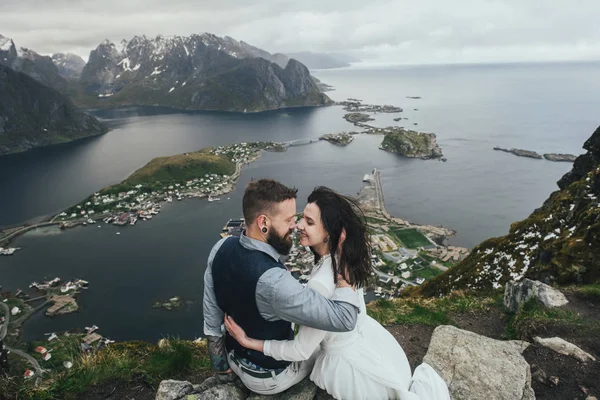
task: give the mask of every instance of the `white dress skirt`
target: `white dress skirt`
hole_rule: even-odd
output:
[[[318,386],[337,399],[352,400],[390,399],[413,400],[451,400],[446,384],[430,365],[423,363],[412,373],[406,354],[393,336],[381,325],[367,314],[362,289],[358,289],[357,294],[360,306],[360,312],[356,328],[352,332],[338,333],[320,331],[312,328],[300,327],[298,334],[293,341],[265,341],[265,354],[275,358],[293,361],[304,359],[314,351],[318,353],[310,379]],[[315,269],[308,286],[330,298],[335,290],[330,258],[326,257],[322,264]]]

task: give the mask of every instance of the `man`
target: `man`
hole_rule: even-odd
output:
[[[303,286],[286,270],[279,260],[280,256],[288,254],[292,245],[291,234],[295,228],[296,200],[297,189],[289,188],[276,181],[264,179],[248,183],[243,199],[243,213],[248,229],[239,237],[232,237],[220,240],[213,248],[209,256],[204,281],[204,332],[207,337],[213,369],[218,372],[234,372],[249,389],[260,394],[274,394],[282,392],[300,381],[310,373],[314,364],[315,355],[306,361],[293,363],[276,360],[259,352],[244,348],[228,334],[224,334],[223,323],[225,313],[233,318],[251,337],[266,340],[286,340],[294,338],[290,322],[328,331],[341,332],[353,330],[356,324],[358,311],[358,302],[355,292],[343,279],[339,280],[338,287],[330,300]]]

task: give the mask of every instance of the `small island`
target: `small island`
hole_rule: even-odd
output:
[[[363,104],[359,101],[355,99],[350,99],[346,101],[337,102],[336,105],[342,105],[344,110],[352,112],[371,112],[378,113],[376,112],[387,113],[396,113],[403,112],[403,109],[400,107],[389,105],[383,105]]]
[[[380,149],[412,158],[420,158],[425,160],[430,159],[441,159],[443,156],[442,151],[436,141],[436,135],[432,133],[423,133],[396,127],[389,127],[385,129],[385,136]]]
[[[534,151],[512,148],[514,149],[507,149],[496,146],[493,150],[500,151],[501,151],[513,154],[517,156],[537,159],[541,159],[543,158],[541,155]]]
[[[177,296],[174,297],[169,299],[165,301],[158,301],[154,303],[153,308],[162,308],[169,311],[174,310],[180,309],[183,305],[183,301],[181,297]]]
[[[351,143],[354,139],[353,134],[358,134],[355,132],[341,132],[339,133],[334,133],[326,134],[320,137],[319,140],[324,140],[338,146],[345,146]]]
[[[521,149],[507,149],[496,146],[493,150],[501,151],[513,154],[517,156],[538,159],[545,159],[549,161],[558,162],[574,162],[577,157],[576,155],[560,153],[547,153],[542,156],[538,153],[534,151],[527,150]]]
[[[374,121],[374,118],[371,118],[368,114],[356,112],[352,112],[354,113],[348,113],[344,115],[344,119],[351,123],[356,124],[362,123],[370,121]]]
[[[574,162],[577,157],[577,156],[572,154],[554,153],[547,153],[542,156],[547,160],[557,162]]]

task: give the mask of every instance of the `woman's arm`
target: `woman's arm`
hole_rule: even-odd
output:
[[[300,361],[307,360],[319,346],[327,332],[325,331],[305,326],[300,326],[298,333],[293,340],[260,340],[247,337],[244,330],[238,325],[234,321],[231,317],[225,316],[225,326],[230,335],[244,347],[261,352],[277,360],[294,361]],[[327,288],[322,283],[317,280],[312,280],[307,284],[310,288],[327,297],[329,294]]]

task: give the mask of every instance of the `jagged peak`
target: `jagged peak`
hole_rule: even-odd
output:
[[[12,39],[8,37],[6,37],[0,34],[0,51],[8,51],[12,48],[15,47],[14,43]]]

